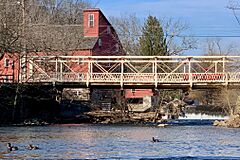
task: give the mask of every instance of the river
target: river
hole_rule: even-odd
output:
[[[53,159],[136,159],[176,157],[183,157],[190,156],[204,159],[205,157],[218,159],[223,158],[229,159],[235,157],[240,157],[240,129],[233,129],[216,127],[208,125],[182,125],[170,126],[166,128],[159,128],[152,126],[117,125],[104,125],[82,124],[55,125],[38,127],[0,127],[0,159],[44,159],[48,158]],[[19,150],[10,152],[8,153],[6,149],[6,143],[10,142],[14,145],[19,147]],[[39,146],[40,150],[27,150],[26,147],[29,144],[33,144]],[[151,142],[152,137],[158,138],[162,142]]]

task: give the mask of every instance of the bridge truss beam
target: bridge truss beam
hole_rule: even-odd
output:
[[[22,82],[29,83],[52,83],[71,84],[75,83],[83,84],[87,87],[92,86],[98,86],[111,87],[115,86],[125,88],[132,86],[143,88],[149,87],[156,88],[162,87],[169,88],[175,86],[175,88],[190,87],[194,87],[199,86],[199,88],[204,87],[217,86],[238,85],[240,81],[240,74],[239,70],[240,62],[240,56],[160,56],[156,57],[152,56],[34,56],[32,57],[28,57],[28,73],[26,78]]]

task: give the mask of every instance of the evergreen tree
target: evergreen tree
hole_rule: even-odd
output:
[[[149,16],[146,21],[142,29],[142,35],[140,38],[140,44],[141,54],[145,56],[163,56],[167,55],[167,50],[166,39],[164,36],[163,28],[162,27],[159,20],[155,17],[151,16]]]

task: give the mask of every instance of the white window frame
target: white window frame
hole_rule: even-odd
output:
[[[4,67],[6,68],[10,67],[10,59],[6,58],[4,60]]]
[[[92,28],[93,26],[94,28],[94,14],[89,14],[88,17],[88,26]]]

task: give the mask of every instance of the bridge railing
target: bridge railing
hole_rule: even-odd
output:
[[[57,57],[49,56],[50,57],[45,56],[44,58],[40,57],[31,57],[31,65],[32,71],[30,72],[26,82],[61,82],[65,83],[74,82],[81,82],[87,85],[91,83],[100,84],[105,84],[109,85],[113,83],[117,83],[122,86],[125,84],[150,84],[156,86],[160,84],[189,84],[190,86],[195,83],[203,84],[206,83],[217,83],[226,84],[231,82],[236,83],[240,83],[240,73],[238,69],[240,62],[240,56],[191,56],[166,56],[154,57],[132,56],[118,57],[120,56],[106,56],[102,57],[98,56],[61,56]]]
[[[227,74],[228,78],[228,80],[227,78],[228,82],[236,82],[236,83],[240,82],[240,73],[238,72],[232,72],[234,73],[229,73]]]
[[[119,73],[92,73],[90,76],[89,82],[101,82],[99,83],[108,82],[119,82],[120,84],[121,78],[121,74]]]

